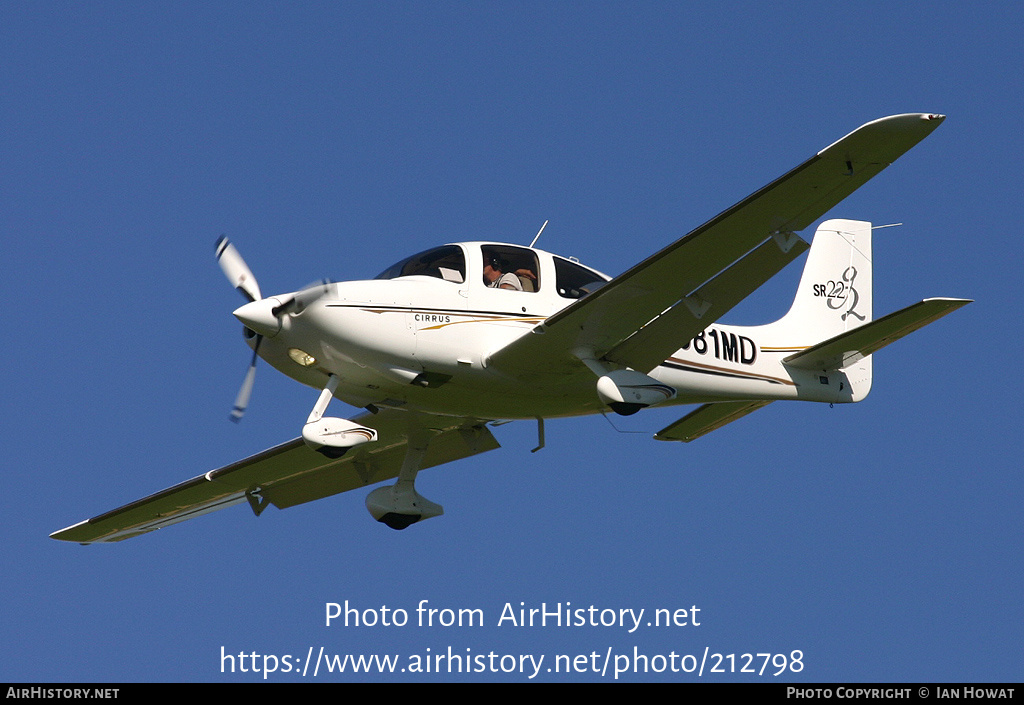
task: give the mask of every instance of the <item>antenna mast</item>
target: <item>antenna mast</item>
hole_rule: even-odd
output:
[[[541,234],[547,225],[549,221],[545,220],[544,224],[543,224],[535,237],[531,243],[530,246],[532,249],[539,238]]]

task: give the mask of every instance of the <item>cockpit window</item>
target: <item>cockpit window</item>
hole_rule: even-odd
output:
[[[598,273],[583,266],[559,257],[553,257],[555,267],[557,292],[562,298],[579,299],[595,291],[607,283],[607,279]]]
[[[465,282],[465,258],[460,247],[453,245],[448,245],[418,253],[391,266],[375,277],[375,279],[392,279],[409,276],[427,276],[439,278],[449,282],[460,283]]]
[[[536,253],[527,248],[502,245],[482,245],[481,250],[483,258],[483,282],[486,287],[535,293],[540,288],[539,269]]]

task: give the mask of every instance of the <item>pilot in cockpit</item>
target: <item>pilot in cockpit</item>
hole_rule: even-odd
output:
[[[523,287],[517,275],[509,271],[509,263],[505,260],[493,255],[485,254],[484,279],[485,284],[491,288],[499,288],[508,290],[523,291]]]
[[[499,288],[507,290],[532,293],[539,291],[538,270],[538,261],[535,253],[529,249],[508,245],[483,245],[481,249],[484,270],[483,283],[490,288]]]

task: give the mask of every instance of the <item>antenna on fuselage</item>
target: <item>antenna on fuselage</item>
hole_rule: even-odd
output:
[[[531,243],[529,248],[533,248],[535,244],[539,238],[541,234],[547,225],[549,221],[546,220]]]

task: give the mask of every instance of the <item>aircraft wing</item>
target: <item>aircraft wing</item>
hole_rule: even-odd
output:
[[[648,372],[782,268],[808,246],[794,234],[808,226],[933,131],[945,116],[926,114],[905,114],[881,118],[858,128],[787,173],[609,282],[603,287],[546,319],[529,334],[490,355],[488,366],[512,374],[563,374],[578,365],[579,353]]]
[[[248,502],[258,516],[269,503],[282,509],[396,477],[402,465],[410,423],[409,412],[385,409],[376,414],[364,413],[352,420],[378,430],[380,440],[354,447],[340,459],[330,459],[310,449],[300,437],[219,469],[211,471],[149,496],[51,534],[52,538],[81,543],[112,542],[126,539],[235,504]],[[498,442],[481,421],[418,414],[413,422],[433,431],[423,463],[424,469],[498,448]]]

